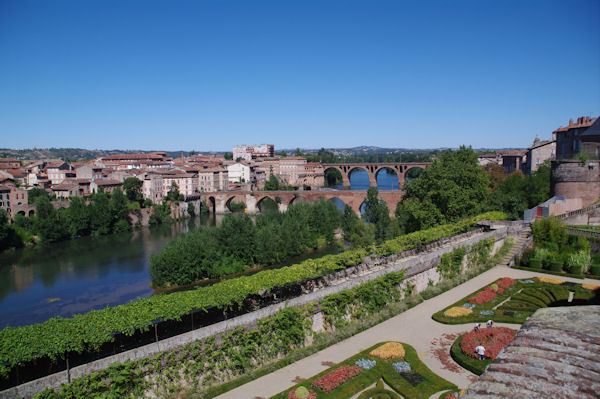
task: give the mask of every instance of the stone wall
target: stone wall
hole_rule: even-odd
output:
[[[590,205],[600,198],[600,161],[589,161],[582,164],[579,160],[562,160],[560,161],[553,161],[551,167],[551,192],[553,196],[562,196],[566,198],[582,198],[582,206]]]
[[[407,280],[402,284],[415,284],[415,292],[419,292],[427,287],[430,279],[435,282],[439,281],[439,276],[435,268],[439,263],[443,254],[451,252],[460,247],[468,248],[487,238],[494,238],[497,242],[502,241],[509,235],[519,231],[519,224],[500,225],[496,230],[485,232],[483,228],[438,241],[424,246],[419,249],[411,250],[387,257],[366,258],[361,264],[315,279],[315,290],[285,302],[278,303],[243,315],[167,339],[72,368],[69,373],[61,372],[0,392],[0,399],[19,397],[28,398],[49,387],[57,388],[73,379],[85,376],[108,367],[113,363],[137,360],[155,355],[162,351],[167,351],[201,339],[225,333],[237,327],[249,328],[256,325],[257,321],[275,314],[285,307],[298,307],[317,302],[327,296],[356,286],[380,277],[388,273],[404,271]],[[323,330],[323,317],[314,316],[313,329],[316,331]]]

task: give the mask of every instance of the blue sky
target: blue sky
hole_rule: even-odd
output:
[[[600,115],[600,1],[375,1],[247,1],[212,1],[96,0],[54,1],[0,0],[0,147],[18,148],[77,147],[96,149],[230,150],[233,144],[274,143],[277,148],[351,147],[361,145],[416,148],[455,147],[465,144],[477,147],[526,147],[536,136],[549,137],[553,129],[580,115]]]

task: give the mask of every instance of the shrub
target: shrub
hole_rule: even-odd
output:
[[[569,272],[572,274],[576,274],[577,275],[582,274],[582,267],[580,266],[572,266],[569,268]]]
[[[571,274],[580,274],[583,272],[587,272],[590,266],[591,259],[589,251],[582,249],[572,254],[568,257],[567,264],[571,270]],[[576,273],[572,270],[580,270]]]
[[[541,269],[542,267],[542,262],[540,259],[534,258],[530,260],[529,265],[532,269]]]
[[[565,226],[557,219],[553,217],[549,217],[547,218],[542,218],[535,221],[532,225],[532,229],[535,241],[537,245],[546,246],[543,244],[556,244],[557,249],[561,249],[567,242],[567,235]]]
[[[562,272],[563,262],[559,260],[558,261],[554,261],[550,263],[550,265],[549,270],[551,271],[558,272]]]
[[[600,264],[594,264],[590,266],[590,274],[594,275],[595,276],[600,276]]]
[[[535,253],[536,252],[532,249],[530,249],[528,248],[523,251],[520,263],[525,266],[530,266],[530,260],[534,257]]]

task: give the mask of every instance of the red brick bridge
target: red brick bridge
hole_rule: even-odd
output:
[[[336,169],[341,172],[343,187],[350,187],[350,175],[357,170],[364,170],[368,173],[370,186],[377,187],[377,176],[379,172],[385,169],[390,169],[394,171],[398,178],[400,188],[402,187],[406,179],[405,178],[407,172],[414,168],[424,169],[432,163],[429,162],[402,162],[398,163],[357,163],[321,164],[325,172],[329,169]]]
[[[230,212],[230,204],[233,202],[244,203],[248,214],[255,214],[261,212],[261,204],[264,199],[269,198],[276,202],[279,210],[283,212],[287,210],[290,205],[297,202],[306,202],[311,203],[320,199],[328,200],[337,198],[349,206],[360,216],[360,209],[367,197],[367,191],[351,190],[324,190],[322,191],[231,191],[205,193],[200,194],[200,198],[206,201],[207,205],[217,214],[221,214]],[[386,202],[390,213],[394,213],[398,202],[403,198],[404,192],[399,190],[379,190],[379,198]]]

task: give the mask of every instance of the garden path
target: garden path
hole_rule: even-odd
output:
[[[379,342],[390,340],[404,342],[413,346],[417,351],[422,361],[436,374],[462,388],[467,387],[476,377],[473,373],[461,368],[448,356],[445,364],[434,355],[435,347],[432,342],[438,342],[447,347],[447,354],[453,341],[447,338],[468,331],[472,328],[471,323],[460,325],[447,325],[436,322],[431,317],[434,313],[459,300],[468,294],[502,277],[509,277],[517,279],[549,275],[524,270],[512,269],[505,266],[497,266],[446,292],[428,300],[407,311],[385,321],[356,335],[285,367],[216,397],[219,399],[260,398],[268,398],[295,385],[294,380],[298,377],[306,379],[330,367],[330,362],[338,363]],[[568,278],[560,276],[562,280],[580,283],[598,284],[598,280]],[[495,325],[519,329],[520,324],[495,323]]]

